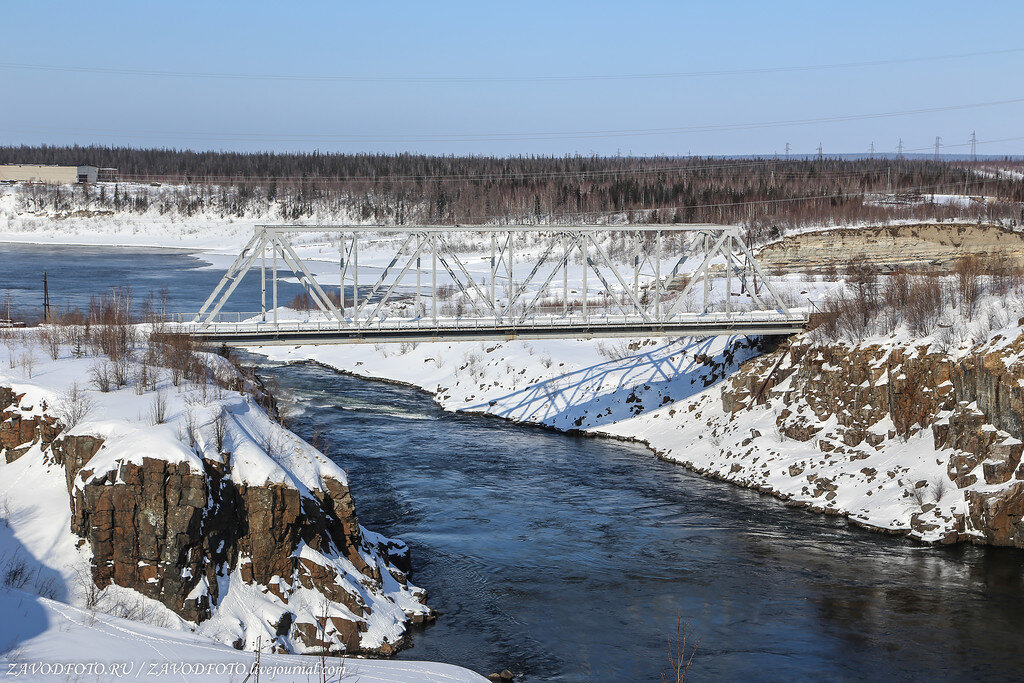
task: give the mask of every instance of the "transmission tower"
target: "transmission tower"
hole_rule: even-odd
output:
[[[869,152],[870,158],[872,159],[874,158],[875,150],[875,145],[873,141],[870,143]]]
[[[788,162],[791,148],[791,146],[789,142],[788,141],[785,145],[785,158]]]
[[[823,160],[823,149],[822,144],[823,143],[819,142],[819,146],[817,148],[818,156],[818,160],[821,161]]]
[[[934,160],[939,161],[940,156],[941,140],[941,136],[936,136],[935,140],[934,155]]]
[[[902,158],[903,154],[903,149],[904,147],[902,138],[900,138],[898,142],[897,155],[898,158]]]
[[[972,162],[976,160],[976,146],[977,142],[976,137],[976,132],[972,131],[970,140],[971,148],[971,158]]]
[[[43,317],[44,323],[50,322],[51,315],[50,314],[50,299],[49,295],[47,274],[45,270],[43,273],[43,291],[44,295],[43,304]]]

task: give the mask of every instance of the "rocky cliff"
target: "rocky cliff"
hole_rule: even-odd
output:
[[[239,647],[269,646],[277,651],[392,654],[400,646],[408,624],[432,619],[423,591],[407,583],[408,549],[402,544],[361,529],[344,472],[298,438],[273,423],[264,412],[242,396],[229,397],[210,409],[189,408],[182,417],[187,435],[174,432],[169,424],[140,427],[109,420],[86,422],[68,430],[47,412],[46,399],[11,387],[0,387],[0,447],[7,462],[39,456],[62,470],[71,512],[70,530],[90,557],[90,575],[98,590],[114,585],[130,589],[158,602],[195,626],[213,625],[218,637]]]
[[[869,524],[904,530],[923,539],[947,542],[965,541],[1024,547],[1024,469],[1021,465],[1024,405],[1024,336],[1009,340],[998,336],[985,345],[952,355],[931,351],[927,344],[815,345],[805,340],[747,363],[722,390],[721,399],[726,417],[720,431],[766,414],[778,440],[767,438],[760,432],[748,436],[744,456],[774,462],[773,451],[783,450],[785,442],[809,446],[814,453],[788,465],[787,474],[801,485],[797,496],[790,481],[785,487],[762,482],[769,490],[825,511],[851,513],[850,499],[879,494],[873,483],[895,484],[906,510],[894,520],[869,520]]]
[[[863,256],[882,270],[891,270],[897,267],[912,268],[948,265],[963,256],[971,254],[991,259],[1001,257],[1016,263],[1024,262],[1024,233],[1001,225],[957,222],[930,222],[904,225],[828,229],[792,235],[759,249],[758,258],[763,268],[778,272],[808,272],[819,273],[844,269],[852,257]]]

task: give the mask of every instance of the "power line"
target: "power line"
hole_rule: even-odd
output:
[[[796,197],[701,204],[667,206],[597,211],[567,211],[545,214],[548,217],[610,216],[629,213],[648,213],[668,211],[744,207],[768,204],[782,204],[807,201],[830,200],[837,198],[851,198],[864,197],[870,193],[862,191],[831,194],[818,194]],[[897,188],[888,192],[890,194],[935,194],[937,190],[948,188],[962,188],[963,182],[950,182],[932,185]],[[510,219],[510,213],[459,217],[460,223],[453,224],[453,229],[458,229],[459,224],[471,221],[485,221],[495,219]],[[166,222],[166,219],[141,217],[133,219],[137,222],[150,223]]]
[[[752,123],[720,124],[680,127],[624,129],[530,133],[439,134],[399,134],[390,136],[310,134],[304,135],[277,135],[250,133],[216,134],[205,132],[75,128],[71,129],[24,126],[4,126],[3,130],[18,132],[35,132],[71,134],[82,132],[103,137],[121,136],[126,134],[167,136],[193,140],[303,142],[373,142],[380,143],[441,142],[520,141],[623,137],[745,130],[876,119],[1017,104],[1024,102],[1024,97],[986,102],[950,105],[875,113],[831,116]]]
[[[293,183],[305,181],[333,185],[411,181],[427,183],[473,181],[503,181],[546,180],[563,178],[600,179],[618,176],[681,175],[717,170],[752,169],[762,167],[792,166],[812,159],[808,153],[801,158],[783,161],[772,159],[736,160],[717,163],[704,163],[692,160],[684,165],[616,168],[612,169],[582,169],[563,171],[509,171],[443,174],[429,174],[425,173],[338,177],[326,176],[278,176],[244,174],[220,175],[198,172],[186,172],[159,174],[125,173],[119,174],[119,180],[130,182],[146,182],[155,181],[171,183],[182,181],[200,183],[277,182]],[[862,177],[873,172],[881,173],[883,167],[874,168],[825,171],[816,171],[815,176],[822,179],[837,180]],[[778,172],[772,171],[780,179],[804,179],[808,174],[798,171]],[[1024,140],[1022,136],[986,141],[976,141],[976,145]],[[905,149],[901,139],[897,159],[905,152],[932,150],[932,146]],[[844,155],[834,154],[835,159],[859,154]],[[961,147],[968,143],[943,146],[946,147]]]
[[[837,198],[849,198],[864,197],[867,193],[860,191],[855,192],[830,194],[819,194],[807,196],[774,199],[675,206],[657,207],[648,207],[628,209],[584,212],[565,211],[545,215],[553,217],[592,216],[602,216],[624,214],[631,211],[637,213],[700,209],[729,208],[767,204],[788,203],[805,201],[826,200]],[[928,194],[944,188],[962,188],[962,182],[952,182],[933,185],[902,188],[895,189],[895,194]],[[494,214],[488,215],[463,217],[461,221],[482,220],[508,218],[510,214]]]
[[[810,173],[801,171],[775,172],[774,168],[788,163],[772,159],[722,164],[692,164],[684,166],[637,167],[630,168],[563,171],[527,171],[451,174],[413,174],[339,177],[323,176],[261,176],[245,174],[233,175],[214,175],[198,172],[157,174],[123,173],[118,175],[118,180],[142,182],[152,181],[175,182],[186,176],[195,183],[281,182],[292,183],[306,181],[327,184],[383,183],[405,181],[424,182],[499,181],[504,182],[530,180],[540,181],[559,178],[600,179],[618,176],[683,175],[714,170],[737,170],[746,168],[769,167],[779,179],[806,179]],[[888,166],[871,168],[827,171],[814,171],[814,178],[828,180],[838,180],[858,178],[888,170]],[[806,158],[788,162],[791,166],[811,159],[809,154]]]
[[[151,77],[311,82],[371,83],[428,83],[537,82],[598,81],[665,79],[691,78],[815,71],[894,65],[977,57],[1024,52],[1024,48],[1010,48],[1000,50],[838,63],[681,72],[581,75],[480,76],[374,75],[312,75],[160,70],[89,66],[42,64],[19,62],[0,62],[0,67],[5,69]]]

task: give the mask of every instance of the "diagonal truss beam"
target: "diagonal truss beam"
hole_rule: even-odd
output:
[[[618,280],[624,291],[630,298],[634,306],[636,312],[640,313],[645,320],[650,321],[651,319],[644,308],[639,301],[632,290],[623,278],[618,268],[616,268],[602,246],[595,240],[591,237],[589,237],[595,248],[595,250]],[[611,289],[595,266],[595,271],[605,284],[606,289]]]
[[[468,270],[454,249],[450,249],[440,236],[437,241],[444,247],[444,253],[455,262],[465,279],[465,284],[457,277],[453,273],[445,258],[439,253],[438,258],[452,276],[455,283],[471,302],[476,310],[482,310],[476,303],[477,297],[486,304],[496,318],[500,317],[495,305],[472,277]],[[472,289],[472,293],[467,289],[466,284]]]
[[[371,298],[375,296],[380,289],[384,284],[390,271],[397,263],[401,257],[402,252],[407,248],[416,235],[410,234],[402,243],[388,265],[383,270],[369,293],[356,308],[353,314],[353,318],[357,320]]]
[[[670,317],[676,312],[688,295],[695,287],[699,281],[703,284],[707,293],[708,289],[708,284],[705,277],[711,262],[720,252],[722,246],[729,237],[729,232],[723,232],[711,248],[707,251],[704,259],[697,269],[684,289],[678,296],[666,315]]]
[[[610,229],[593,226],[258,226],[192,321],[207,326],[214,324],[227,301],[249,271],[259,262],[262,324],[267,324],[267,276],[272,277],[275,327],[279,259],[312,300],[320,314],[339,326],[363,330],[388,320],[389,325],[407,320],[421,328],[426,319],[420,314],[424,266],[429,281],[426,294],[432,297],[430,320],[434,326],[529,325],[543,315],[540,304],[553,280],[562,273],[562,318],[569,324],[587,324],[595,314],[607,319],[610,310],[623,320],[657,327],[678,319],[698,285],[703,286],[704,306],[686,315],[709,313],[711,291],[725,283],[724,313],[728,317],[744,316],[749,311],[772,311],[787,316],[802,316],[791,313],[734,226],[687,225],[677,226],[635,225]],[[311,232],[337,234],[337,269],[340,306],[333,301],[292,245],[292,235]],[[397,237],[396,246],[368,292],[359,283],[359,251],[371,234]],[[453,231],[485,234],[490,244],[490,256],[483,255],[484,267],[475,271],[447,234]],[[438,275],[458,291],[471,308],[470,316],[438,320]],[[570,260],[578,252],[582,262],[572,277],[582,277],[581,310],[569,310]],[[704,256],[680,293],[671,300],[668,286],[683,274],[689,258]],[[600,234],[611,232],[625,242],[626,259],[615,260]],[[411,296],[414,290],[416,304],[413,318],[398,317],[388,304]],[[748,297],[752,305],[733,312],[734,279],[740,295]],[[514,279],[514,269],[526,265],[524,279]],[[351,310],[345,305],[347,286],[353,291]],[[640,297],[641,291],[653,293],[653,301]],[[497,279],[508,279],[499,292]],[[268,248],[273,261],[268,274]],[[415,275],[415,289],[406,281]],[[604,300],[593,300],[595,289]],[[724,274],[717,259],[724,260]],[[380,253],[379,241],[373,252]]]
[[[265,231],[258,230],[244,247],[238,256],[206,300],[192,322],[199,322],[210,307],[214,305],[207,318],[207,324],[216,316],[255,260],[256,254],[264,251],[266,238]]]
[[[789,310],[783,301],[779,293],[764,274],[759,264],[742,240],[737,240],[738,245],[746,257],[747,261],[754,270],[756,274],[760,276],[760,280],[764,284],[771,294],[780,311],[788,314]],[[750,290],[752,294],[754,290]]]
[[[424,241],[417,239],[417,245],[407,262],[398,275],[386,291],[381,297],[376,306],[367,318],[367,321],[375,319],[380,311],[389,299],[399,284],[414,264],[419,259],[424,247]]]
[[[338,322],[343,321],[343,315],[330,299],[287,241],[281,239],[279,235],[274,234],[273,241],[281,251],[283,258],[306,289],[324,312],[331,314]]]
[[[551,271],[538,289],[535,295],[528,305],[525,306],[522,314],[518,320],[521,322],[525,321],[531,312],[535,310],[538,303],[546,289],[559,271],[567,274],[568,266],[568,257],[579,246],[583,238],[582,235],[575,235],[572,240],[563,245],[563,252],[559,262]],[[526,282],[520,289],[525,288]],[[552,244],[557,244],[553,239]],[[519,294],[517,291],[517,298]]]

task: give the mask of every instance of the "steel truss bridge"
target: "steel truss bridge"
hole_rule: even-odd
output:
[[[306,344],[663,336],[772,335],[797,333],[806,327],[807,314],[789,310],[745,243],[737,226],[686,224],[682,225],[576,226],[451,226],[259,225],[197,314],[179,320],[178,329],[208,341],[236,345]],[[321,285],[294,246],[304,237],[326,238],[337,246],[338,287]],[[223,307],[248,271],[259,270],[261,310],[250,314],[222,314]],[[278,284],[284,277],[298,280],[313,312],[299,315],[278,305]],[[319,255],[312,267],[321,270],[326,263]],[[372,269],[367,262],[371,253],[377,261]]]

